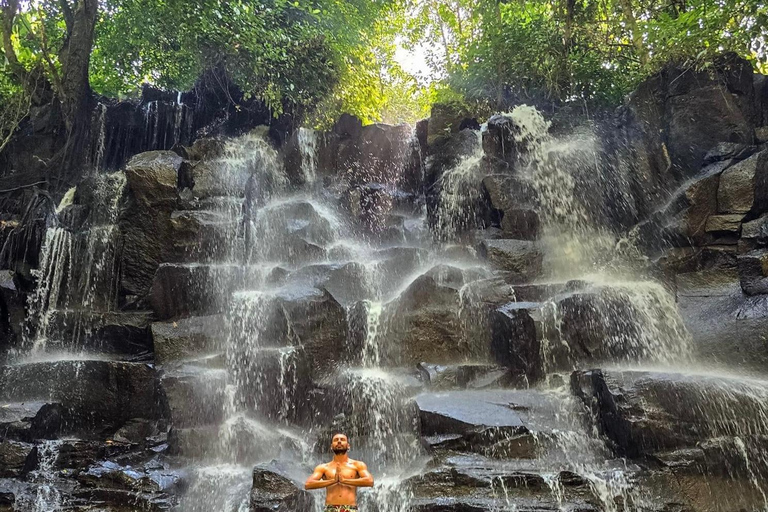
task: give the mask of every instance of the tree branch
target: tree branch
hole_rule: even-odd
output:
[[[73,13],[70,5],[69,4],[68,0],[60,0],[60,3],[67,30],[67,34],[70,35],[73,29],[74,19]]]
[[[25,69],[19,62],[13,46],[12,39],[14,21],[19,9],[19,0],[0,0],[0,8],[2,17],[2,50],[4,55],[7,60],[12,71],[22,83],[26,81],[27,74]]]
[[[51,76],[51,82],[57,95],[61,93],[61,80],[57,69],[54,62],[52,61],[47,42],[47,38],[46,34],[44,21],[41,21],[40,25],[41,29],[41,33],[39,37],[29,24],[22,18],[23,21],[30,35],[37,41],[40,46],[42,56],[49,69],[49,72]]]

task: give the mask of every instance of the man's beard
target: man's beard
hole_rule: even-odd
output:
[[[345,454],[348,450],[348,448],[333,448],[332,451],[337,455]]]

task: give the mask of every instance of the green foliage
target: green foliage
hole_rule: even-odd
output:
[[[276,115],[287,109],[309,113],[312,124],[327,125],[343,111],[358,115],[366,122],[413,122],[428,114],[431,103],[461,100],[479,112],[503,108],[512,102],[542,99],[556,103],[570,101],[615,104],[645,76],[671,60],[701,66],[722,51],[733,51],[750,60],[757,70],[768,71],[768,7],[759,0],[438,0],[101,0],[90,62],[90,86],[98,93],[118,97],[135,95],[143,82],[167,89],[189,89],[206,69],[223,71],[242,88],[247,98],[262,99]],[[76,6],[72,0],[22,0],[9,36],[18,64],[7,59],[0,71],[1,133],[9,132],[35,96],[28,83],[19,78],[18,68],[47,79],[53,95],[61,93],[62,64],[58,59],[66,45],[66,6]],[[402,46],[421,44],[431,80],[422,82],[405,72],[394,59],[397,40]]]
[[[733,51],[752,62],[756,70],[768,71],[768,10],[765,3],[753,0],[604,0],[597,2],[586,0],[426,0],[415,11],[414,22],[410,27],[411,39],[427,43],[432,48],[428,60],[435,74],[445,77],[444,82],[469,99],[485,99],[500,109],[507,103],[535,98],[556,102],[575,101],[615,104],[641,80],[671,60],[701,66],[722,51]]]

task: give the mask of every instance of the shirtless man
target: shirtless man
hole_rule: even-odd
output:
[[[325,512],[352,512],[357,511],[356,500],[356,487],[373,487],[373,477],[368,471],[365,463],[351,459],[347,455],[350,445],[345,434],[338,433],[333,436],[331,448],[335,455],[331,462],[319,465],[315,469],[313,473],[306,481],[305,488],[309,490],[327,488]]]

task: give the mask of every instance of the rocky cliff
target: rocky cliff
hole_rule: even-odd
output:
[[[353,457],[367,461],[378,483],[359,497],[366,511],[636,510],[729,511],[765,509],[768,471],[768,385],[764,338],[768,315],[768,219],[768,80],[728,56],[703,71],[670,67],[641,86],[616,113],[556,130],[537,110],[523,105],[482,123],[437,105],[431,118],[415,126],[364,125],[346,114],[328,132],[252,127],[252,120],[238,121],[240,136],[208,136],[230,118],[187,124],[150,126],[134,136],[165,141],[147,146],[109,145],[119,125],[106,131],[99,165],[64,194],[7,192],[0,305],[0,510],[138,510],[221,511],[316,510],[323,499],[302,490],[301,482],[327,453],[333,431],[349,434]]]

